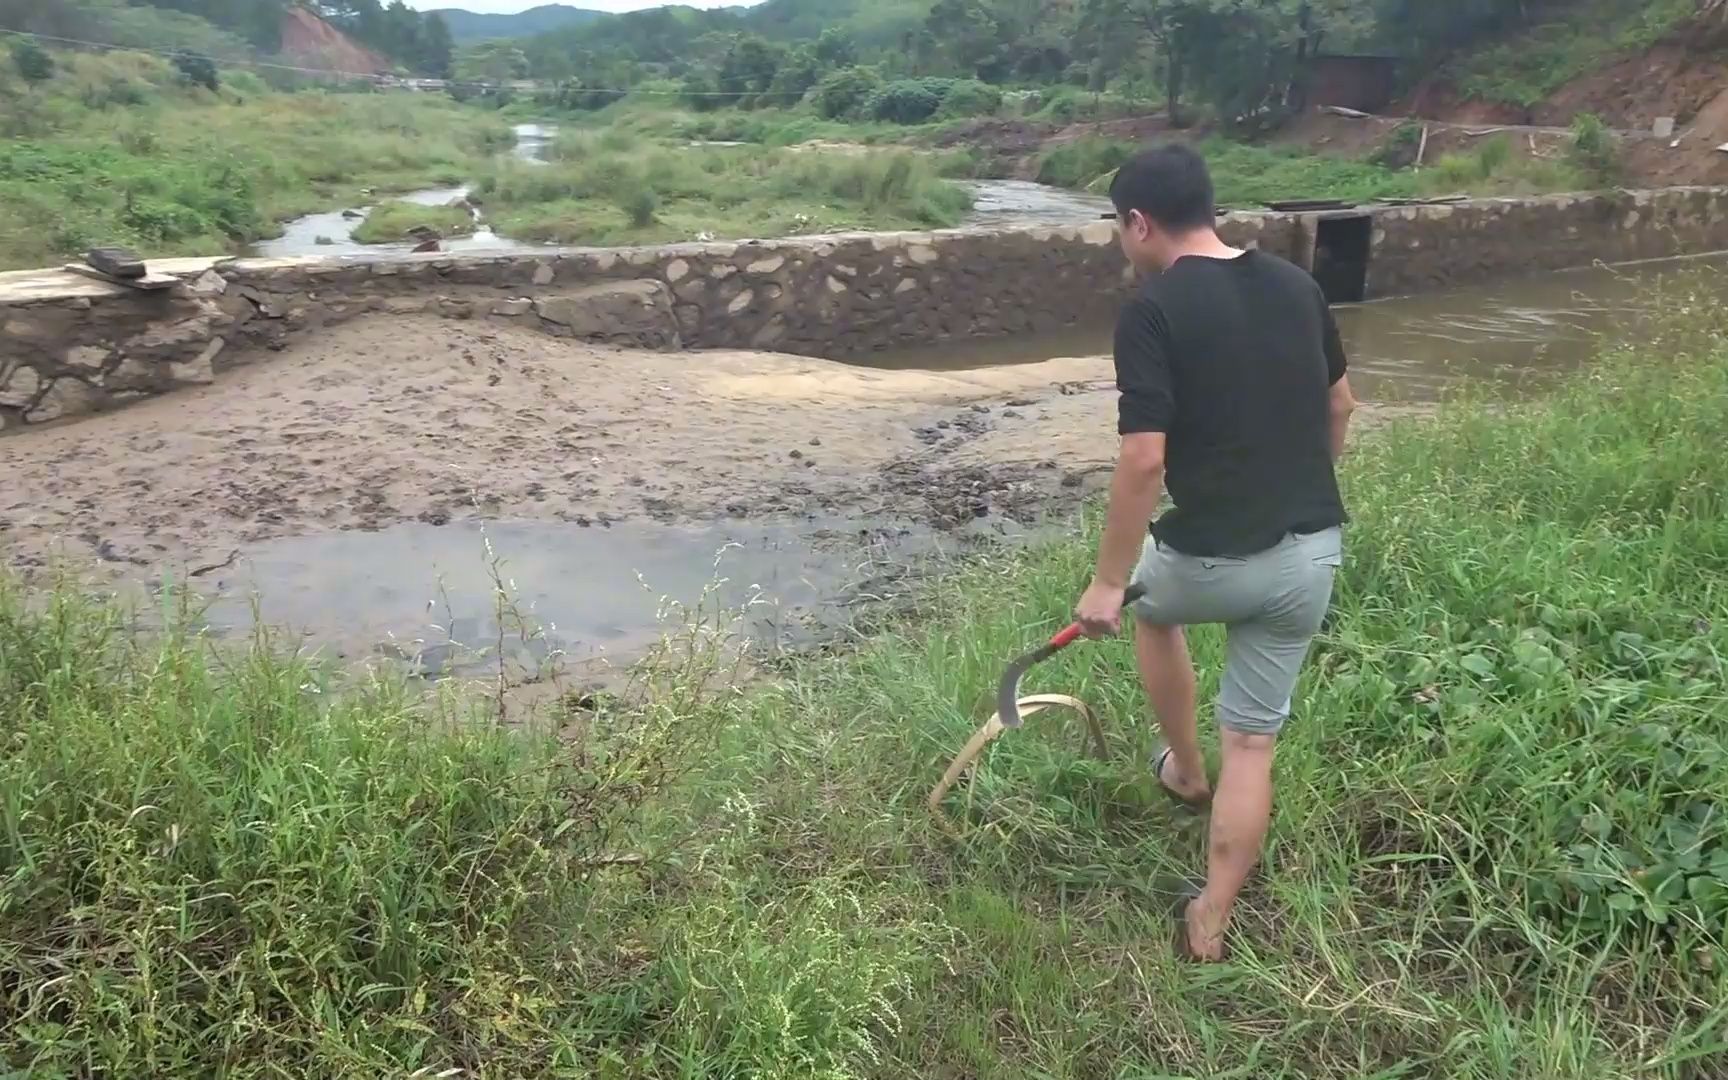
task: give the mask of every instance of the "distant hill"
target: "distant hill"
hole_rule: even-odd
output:
[[[607,13],[555,3],[538,6],[515,14],[478,13],[460,9],[444,9],[431,12],[442,17],[454,41],[461,43],[496,38],[518,38],[571,27],[605,17]]]

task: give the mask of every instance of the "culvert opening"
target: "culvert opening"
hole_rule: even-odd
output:
[[[1373,221],[1368,214],[1321,218],[1318,223],[1312,272],[1330,303],[1357,303],[1367,299],[1367,279],[1371,256]]]

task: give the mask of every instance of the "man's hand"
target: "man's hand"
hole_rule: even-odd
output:
[[[1120,633],[1122,612],[1124,605],[1126,592],[1125,588],[1114,586],[1095,580],[1088,588],[1077,605],[1075,616],[1086,636],[1093,639],[1098,639],[1115,636]]]

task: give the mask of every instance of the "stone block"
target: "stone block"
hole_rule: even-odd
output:
[[[525,316],[533,312],[533,300],[529,298],[514,298],[494,301],[491,308],[491,314],[496,316],[513,317]]]
[[[549,285],[553,282],[555,275],[553,265],[546,263],[541,263],[535,267],[531,280],[534,285],[541,286]]]
[[[595,285],[563,295],[535,299],[535,312],[553,328],[561,328],[576,338],[656,348],[679,348],[679,325],[673,311],[672,299],[666,286],[658,280],[632,280]]]
[[[105,345],[77,345],[67,350],[63,355],[63,362],[66,367],[74,369],[86,376],[99,371],[104,367],[112,355],[112,347]]]
[[[774,273],[782,268],[786,262],[784,255],[773,255],[749,263],[746,268],[748,273],[757,275]]]
[[[100,393],[79,379],[67,376],[53,381],[32,407],[25,409],[25,420],[30,423],[39,423],[71,417],[94,411],[99,406],[102,399]]]
[[[0,371],[0,402],[0,406],[22,409],[33,403],[42,389],[43,381],[40,375],[33,367],[17,366],[9,372]]]

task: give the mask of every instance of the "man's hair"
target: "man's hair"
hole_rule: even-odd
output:
[[[1183,144],[1173,143],[1141,151],[1120,168],[1110,186],[1110,196],[1116,207],[1119,219],[1126,221],[1129,212],[1137,210],[1166,231],[1181,232],[1214,225],[1216,219],[1214,189],[1205,160],[1197,151]]]

